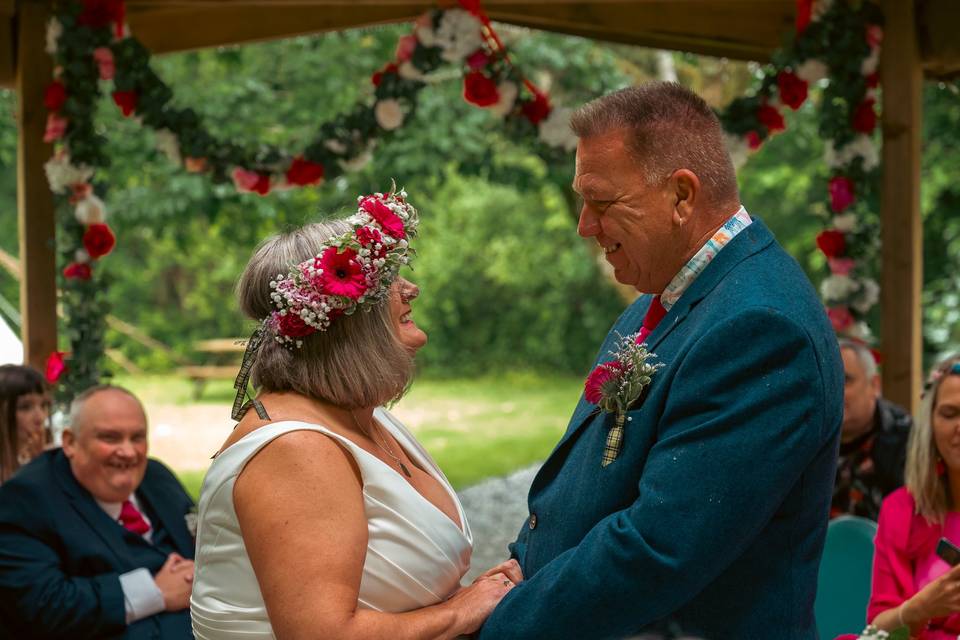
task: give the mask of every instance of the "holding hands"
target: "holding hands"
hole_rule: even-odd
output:
[[[457,613],[457,627],[460,633],[469,634],[477,631],[499,602],[506,596],[508,592],[523,580],[522,572],[518,563],[511,559],[488,570],[476,578],[470,586],[462,588],[445,603]]]
[[[192,588],[194,573],[194,562],[184,558],[176,553],[171,553],[164,564],[154,578],[155,582],[163,595],[167,612],[179,611],[188,608]]]

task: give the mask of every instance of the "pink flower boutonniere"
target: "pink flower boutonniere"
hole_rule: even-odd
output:
[[[605,467],[615,460],[622,448],[623,435],[628,409],[640,396],[643,390],[651,383],[653,374],[664,365],[660,363],[655,364],[648,361],[657,356],[648,350],[645,342],[638,342],[639,333],[619,337],[617,350],[611,352],[615,359],[600,364],[590,373],[585,384],[585,397],[587,401],[598,406],[602,411],[615,414],[615,421],[608,434],[600,466]]]

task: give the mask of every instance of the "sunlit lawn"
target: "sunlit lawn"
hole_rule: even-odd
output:
[[[501,476],[544,459],[562,434],[582,388],[582,380],[578,378],[527,374],[512,374],[500,377],[464,380],[417,379],[409,393],[393,410],[414,432],[457,489],[490,477]],[[177,404],[193,403],[191,383],[173,376],[152,376],[133,379],[118,378],[117,383],[128,385],[147,402]],[[214,381],[207,386],[199,402],[223,404],[232,402],[233,390],[230,381]],[[178,474],[192,495],[197,496],[204,471],[185,471]]]

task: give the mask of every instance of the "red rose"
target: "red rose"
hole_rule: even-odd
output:
[[[464,87],[463,96],[466,101],[480,107],[487,107],[498,103],[500,98],[498,89],[496,83],[479,71],[473,71],[464,76]]]
[[[373,74],[371,77],[371,81],[375,86],[379,87],[385,74],[394,74],[398,72],[398,66],[394,63],[388,63],[387,65]]]
[[[122,23],[124,19],[124,0],[83,0],[84,7],[77,19],[77,24],[94,28],[101,28],[113,23]]]
[[[830,307],[827,312],[827,314],[836,333],[841,333],[854,324],[854,319],[848,308],[844,306]]]
[[[532,101],[529,101],[522,104],[522,111],[524,115],[533,125],[537,125],[549,115],[551,108],[547,96],[538,92]]]
[[[875,100],[871,99],[866,99],[859,104],[854,113],[852,119],[852,125],[853,129],[864,134],[868,134],[872,132],[876,126],[877,120],[877,116],[874,107]]]
[[[755,131],[749,131],[746,135],[746,140],[748,145],[751,150],[755,150],[759,148],[762,144],[762,140],[759,134]]]
[[[794,110],[798,109],[806,99],[808,94],[808,83],[793,73],[788,71],[781,71],[777,77],[780,98],[781,102]]]
[[[48,383],[54,384],[58,381],[60,377],[67,369],[65,362],[66,352],[53,351],[48,357],[45,368],[45,377]]]
[[[828,187],[830,195],[832,211],[839,214],[855,202],[855,186],[853,182],[850,178],[843,176],[836,176],[829,181]]]
[[[812,17],[813,0],[797,0],[796,30],[797,34],[802,34],[806,29],[811,21]]]
[[[50,111],[59,111],[67,99],[67,93],[66,88],[60,81],[53,81],[46,87],[44,98],[44,106]]]
[[[97,259],[110,253],[113,249],[116,243],[116,239],[113,233],[107,224],[97,223],[89,226],[83,236],[82,242],[91,259]]]
[[[288,311],[285,315],[277,314],[278,332],[282,335],[294,338],[302,338],[315,332],[315,328],[305,323],[301,317],[292,311]]]
[[[270,175],[266,173],[251,171],[240,168],[236,168],[232,175],[235,186],[239,192],[253,192],[262,195],[267,195],[270,190]]]
[[[868,88],[877,88],[880,82],[878,72],[870,73],[866,78],[866,84]]]
[[[475,71],[483,68],[489,64],[490,58],[482,48],[478,49],[468,56],[467,60],[467,64],[470,69]]]
[[[824,230],[817,236],[816,241],[817,245],[827,258],[835,258],[841,256],[846,249],[845,236],[843,232],[836,230]]]
[[[286,173],[287,182],[294,185],[305,186],[319,183],[324,178],[324,169],[323,165],[307,160],[302,156],[297,156],[293,160]]]
[[[89,264],[75,262],[70,264],[63,269],[63,274],[66,279],[70,279],[89,280],[92,276],[92,271]]]
[[[757,117],[760,122],[767,127],[769,133],[785,130],[785,123],[782,115],[777,109],[767,104],[763,104],[758,108]]]
[[[114,101],[121,110],[124,116],[125,117],[129,117],[136,109],[138,101],[138,94],[134,91],[115,91],[112,95]]]

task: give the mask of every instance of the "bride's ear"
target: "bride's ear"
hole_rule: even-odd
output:
[[[696,174],[687,169],[677,169],[669,179],[669,186],[671,195],[673,199],[673,221],[678,227],[682,227],[691,220],[701,188],[700,181]]]

